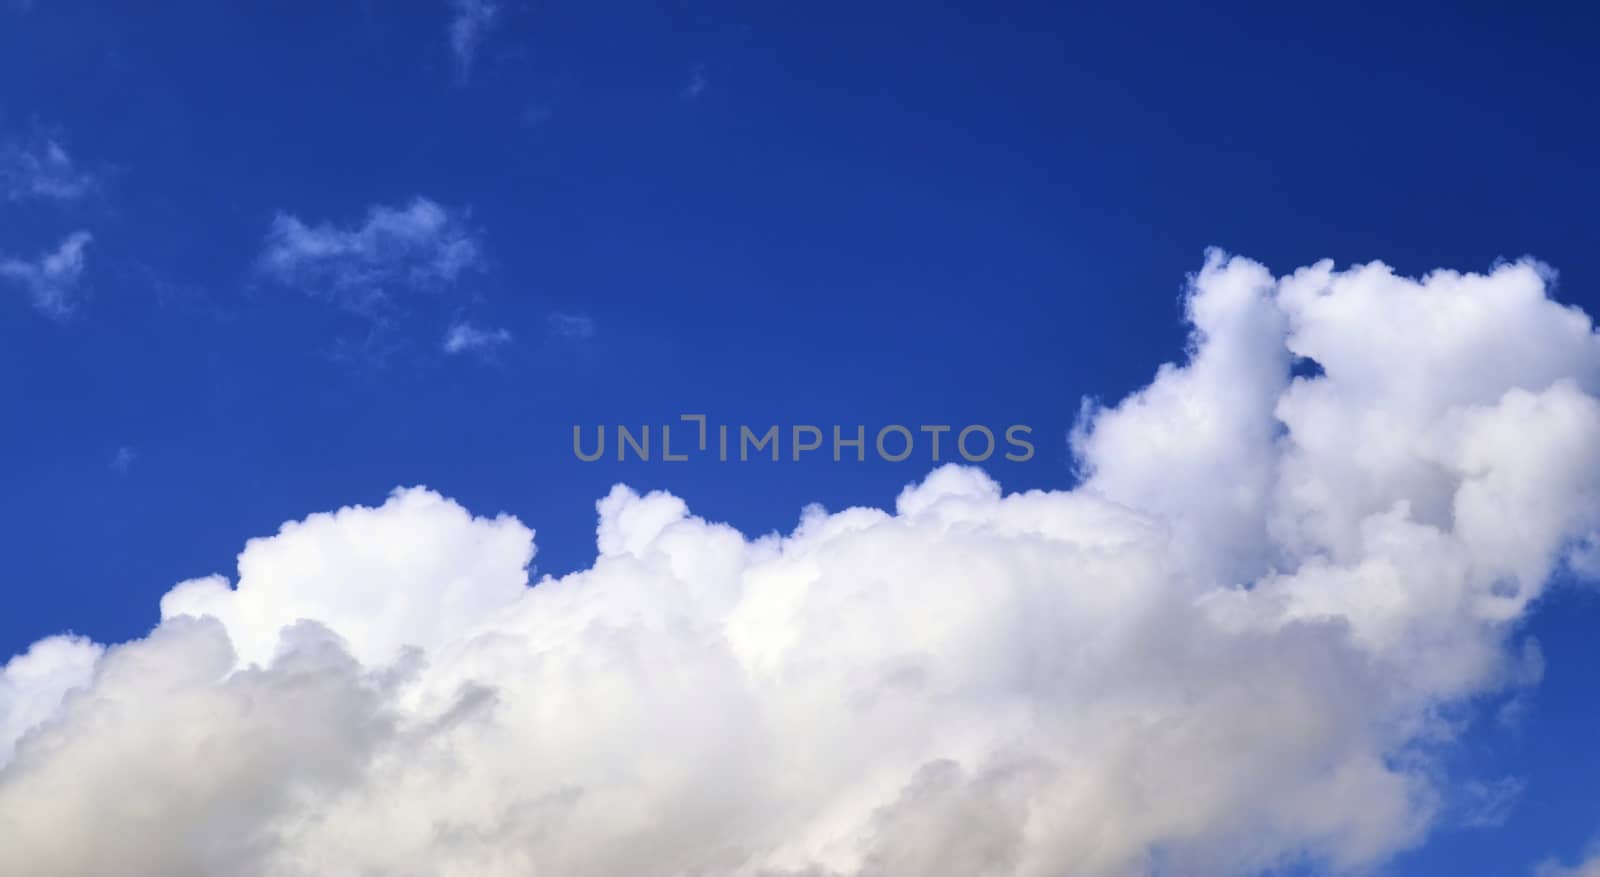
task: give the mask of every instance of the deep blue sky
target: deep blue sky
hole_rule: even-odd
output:
[[[1071,485],[1065,434],[1084,395],[1117,398],[1181,352],[1180,286],[1212,244],[1287,271],[1320,258],[1471,270],[1530,253],[1560,269],[1560,298],[1600,313],[1597,20],[1574,5],[1137,7],[975,3],[537,2],[509,10],[463,78],[449,53],[443,2],[169,3],[153,8],[38,0],[0,10],[0,141],[57,139],[100,185],[72,204],[0,201],[0,252],[34,255],[80,227],[92,231],[83,305],[70,320],[44,318],[19,295],[0,296],[0,550],[6,556],[0,656],[66,627],[108,642],[142,634],[155,622],[158,596],[180,579],[231,569],[243,541],[313,511],[381,499],[394,485],[426,483],[481,513],[512,512],[539,531],[539,571],[569,571],[593,558],[593,503],[616,481],[677,492],[700,514],[755,531],[790,527],[803,504],[883,504],[928,465],[577,463],[569,448],[572,423],[657,423],[696,411],[728,423],[1026,423],[1035,427],[1036,460],[988,467],[1010,489]],[[1520,729],[1474,731],[1460,757],[1469,776],[1521,775],[1528,785],[1504,831],[1443,831],[1396,874],[1517,874],[1548,854],[1575,854],[1599,829],[1594,627],[1600,612],[1593,595],[1565,592],[1534,620],[1550,669]],[[276,212],[343,224],[417,196],[468,210],[489,264],[448,295],[412,304],[384,338],[386,357],[332,355],[369,331],[362,319],[261,280],[252,267]],[[489,360],[440,351],[441,322],[465,315],[515,336]],[[588,316],[594,336],[568,339],[547,330],[551,313]]]

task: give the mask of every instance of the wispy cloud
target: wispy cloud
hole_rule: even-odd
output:
[[[445,335],[441,347],[448,354],[479,353],[487,353],[512,341],[512,334],[504,328],[489,328],[479,327],[467,322],[459,322],[450,326]]]
[[[291,214],[278,213],[272,221],[257,266],[259,272],[277,282],[329,300],[353,312],[371,316],[381,312],[395,291],[424,291],[448,288],[467,272],[483,269],[484,262],[479,234],[468,224],[466,211],[447,208],[419,196],[403,206],[372,205],[361,222],[342,226],[327,222],[311,225]]]
[[[547,320],[551,334],[564,338],[581,340],[591,338],[595,333],[596,327],[594,321],[587,315],[563,313],[551,313]]]
[[[478,49],[486,35],[497,25],[501,11],[500,5],[492,0],[450,0],[453,15],[449,28],[449,43],[455,61],[457,80],[463,82],[469,77]]]
[[[0,147],[0,188],[10,201],[36,200],[69,201],[80,199],[94,191],[97,185],[96,176],[80,168],[58,140],[47,137],[37,137],[27,142],[12,142]]]
[[[116,451],[109,465],[112,471],[118,474],[126,474],[133,464],[137,456],[134,450],[127,446],[119,446]]]
[[[1518,778],[1509,776],[1487,781],[1471,781],[1461,786],[1458,821],[1462,826],[1474,828],[1499,828],[1506,823],[1524,792],[1525,783]]]
[[[93,237],[86,231],[77,231],[67,236],[55,249],[42,253],[33,259],[0,256],[0,279],[19,287],[26,293],[35,308],[48,316],[59,319],[69,316],[75,307],[77,294],[86,265],[86,250]]]
[[[1541,863],[1534,872],[1534,877],[1600,877],[1600,852],[1596,852],[1580,863],[1570,866],[1566,866],[1555,860],[1551,860]]]
[[[709,86],[709,81],[704,64],[696,64],[691,70],[689,80],[681,93],[683,98],[689,100],[694,100],[699,98]]]

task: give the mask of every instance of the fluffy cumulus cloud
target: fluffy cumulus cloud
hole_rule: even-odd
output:
[[[1470,779],[1449,776],[1440,757],[1479,707],[1534,681],[1539,661],[1518,626],[1549,581],[1600,528],[1600,347],[1588,318],[1547,298],[1545,274],[1531,263],[1407,280],[1376,264],[1340,271],[1323,263],[1277,279],[1256,263],[1213,254],[1191,284],[1192,349],[1127,400],[1088,411],[1074,438],[1084,480],[1074,491],[1008,493],[979,470],[946,466],[903,490],[891,509],[805,510],[791,533],[753,538],[693,515],[680,498],[618,487],[598,503],[598,558],[590,569],[529,583],[534,534],[514,517],[481,518],[426,488],[398,490],[383,504],[314,515],[244,547],[235,581],[213,576],[176,585],[149,637],[107,648],[71,638],[46,640],[4,667],[0,699],[0,872],[38,874],[727,875],[731,877],[1114,877],[1145,874],[1240,875],[1305,860],[1329,871],[1361,870],[1419,842]]]
[[[71,315],[77,304],[80,286],[87,262],[87,249],[93,238],[87,231],[79,231],[68,235],[54,248],[31,258],[0,255],[0,282],[6,282],[22,291],[36,309],[47,316],[61,319]]]
[[[80,637],[56,636],[36,642],[27,652],[12,658],[0,669],[0,766],[10,761],[13,746],[25,731],[51,717],[66,692],[84,685],[90,680],[96,663],[103,652],[100,646]]]
[[[257,259],[257,270],[267,278],[329,300],[349,310],[368,315],[379,313],[392,302],[395,293],[447,289],[468,273],[485,267],[480,237],[463,210],[448,208],[422,196],[400,206],[372,205],[360,222],[343,225],[326,222],[312,225],[291,214],[278,213],[270,225],[263,251]]]

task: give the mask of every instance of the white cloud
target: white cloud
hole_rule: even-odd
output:
[[[87,262],[86,250],[93,237],[87,231],[79,231],[69,235],[53,250],[42,253],[32,260],[0,255],[0,279],[20,287],[27,295],[35,308],[46,315],[60,319],[70,315],[76,306],[76,297]]]
[[[91,654],[36,661],[57,671],[6,673],[0,727],[19,739],[0,779],[0,871],[79,876],[109,873],[737,875],[741,877],[939,877],[1254,873],[1305,857],[1338,871],[1371,866],[1420,841],[1457,792],[1436,755],[1462,727],[1452,716],[1533,679],[1538,659],[1518,638],[1518,625],[1567,551],[1600,528],[1600,346],[1586,317],[1547,300],[1535,265],[1407,281],[1376,265],[1336,273],[1325,263],[1276,280],[1257,264],[1213,255],[1193,282],[1194,353],[1117,406],[1091,413],[1075,439],[1086,480],[1076,491],[1008,494],[979,470],[943,467],[901,493],[893,509],[807,510],[791,535],[754,538],[690,515],[682,499],[618,487],[600,502],[594,566],[527,587],[534,534],[512,517],[480,518],[424,488],[397,491],[383,506],[315,515],[245,546],[234,586],[217,576],[175,586],[150,637]],[[1323,375],[1290,380],[1294,355],[1316,358]],[[1466,801],[1500,800],[1477,778],[1461,778]]]
[[[29,650],[0,666],[0,769],[10,761],[14,744],[28,728],[45,721],[58,710],[65,693],[90,683],[95,664],[103,652],[103,648],[81,637],[55,636],[34,643]],[[6,776],[0,772],[0,782]]]
[[[473,352],[484,353],[509,343],[512,339],[511,333],[503,328],[482,328],[466,322],[458,322],[449,327],[442,342],[442,348],[446,353],[455,354]]]
[[[1460,798],[1461,810],[1459,821],[1462,826],[1475,828],[1498,828],[1504,825],[1517,805],[1524,790],[1524,782],[1514,777],[1503,777],[1490,781],[1470,781],[1462,784]]]
[[[501,11],[498,3],[493,0],[451,0],[452,18],[449,28],[449,43],[455,61],[458,80],[463,81],[470,76],[471,69],[479,47],[486,36],[498,23]]]
[[[594,336],[596,329],[593,319],[583,314],[553,313],[548,316],[548,322],[551,333],[563,338],[582,340],[588,339]]]
[[[369,314],[379,312],[390,302],[395,291],[439,290],[457,282],[465,273],[484,268],[481,240],[463,211],[447,208],[420,196],[404,206],[371,206],[361,223],[339,226],[326,222],[313,226],[290,214],[280,213],[272,220],[263,252],[258,259],[258,271],[278,282],[326,298],[354,312]]]
[[[0,149],[0,186],[10,201],[33,200],[72,201],[83,197],[96,189],[97,182],[92,174],[79,168],[63,146],[53,138],[39,137],[28,143],[12,143]]]
[[[119,446],[113,456],[110,467],[113,471],[119,474],[125,474],[129,471],[137,456],[132,448],[125,446]]]
[[[1535,869],[1535,877],[1600,877],[1600,855],[1596,855],[1576,865],[1567,866],[1555,861],[1550,861],[1543,863]]]
[[[705,91],[710,84],[703,64],[697,64],[691,70],[689,81],[681,94],[685,99],[692,100],[699,98]]]

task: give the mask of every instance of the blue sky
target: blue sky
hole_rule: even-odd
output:
[[[145,636],[173,583],[214,572],[230,575],[241,546],[313,511],[380,502],[397,485],[427,485],[479,514],[511,513],[537,531],[537,573],[567,574],[595,561],[595,502],[617,482],[682,496],[697,514],[754,533],[792,529],[802,506],[886,505],[931,463],[577,462],[570,449],[573,424],[659,424],[696,411],[731,424],[1031,424],[1038,450],[1031,461],[985,464],[1006,490],[1067,489],[1078,483],[1067,438],[1085,397],[1118,400],[1184,351],[1183,284],[1215,246],[1287,272],[1327,257],[1340,266],[1380,259],[1404,276],[1532,256],[1559,271],[1555,299],[1600,314],[1594,211],[1600,192],[1595,13],[1561,5],[1075,8],[1060,4],[505,3],[498,8],[370,0],[281,6],[179,2],[136,11],[64,0],[35,0],[0,11],[0,255],[17,269],[0,273],[0,532],[6,558],[0,656],[67,629],[105,643]],[[1543,650],[1545,674],[1514,723],[1476,722],[1445,758],[1460,777],[1521,785],[1494,828],[1444,818],[1423,846],[1380,866],[1388,874],[1523,874],[1548,857],[1576,858],[1599,832],[1594,626],[1600,616],[1593,590],[1555,587],[1525,623]]]

